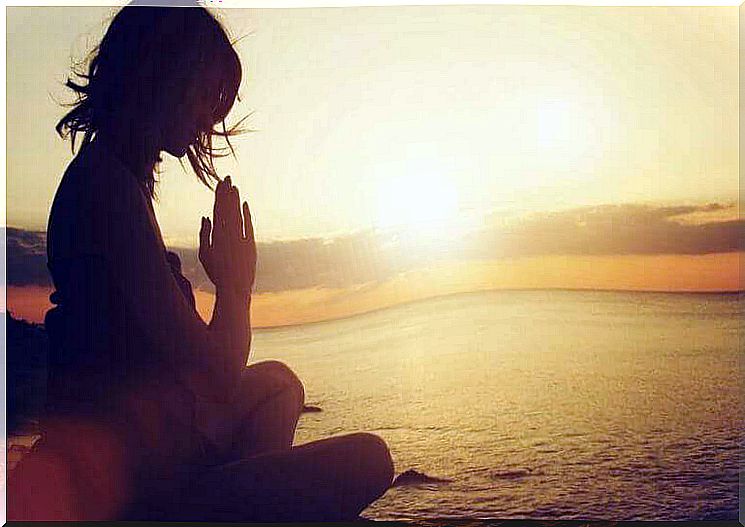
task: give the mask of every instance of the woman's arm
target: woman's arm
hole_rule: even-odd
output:
[[[216,288],[216,302],[210,327],[220,331],[228,331],[235,344],[230,346],[235,352],[234,359],[241,367],[246,365],[250,349],[251,332],[250,323],[250,300],[254,282],[256,262],[256,248],[250,212],[247,202],[243,202],[243,215],[241,215],[239,190],[232,185],[230,175],[217,184],[215,203],[213,214],[215,220],[214,227],[208,218],[202,218],[200,237],[199,259]]]
[[[236,369],[241,369],[247,365],[251,342],[250,309],[251,297],[240,295],[228,288],[216,288],[215,304],[211,321],[209,327],[211,331],[225,335],[228,341],[227,348],[231,353],[231,362],[234,362]]]

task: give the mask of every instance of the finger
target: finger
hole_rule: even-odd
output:
[[[215,201],[217,202],[224,192],[226,184],[225,180],[223,179],[224,180],[219,180],[215,188]]]
[[[234,202],[233,204],[235,208],[237,214],[240,214],[240,192],[237,186],[233,186],[231,189],[231,196]]]
[[[202,217],[202,221],[199,235],[200,241],[198,251],[198,259],[202,264],[206,264],[210,257],[211,250],[210,237],[211,225],[208,218]]]
[[[226,176],[225,181],[224,194],[224,198],[225,196],[227,202],[232,204],[232,201],[234,193],[237,192],[237,187],[232,184],[232,180],[231,176]]]
[[[240,206],[240,197],[238,187],[232,187],[230,193],[230,204],[229,208],[230,212],[230,222],[231,234],[238,238],[240,238],[242,234],[242,222]]]
[[[245,234],[243,239],[247,241],[254,241],[254,232],[252,220],[248,204],[245,200],[243,203],[243,212],[244,232]]]
[[[229,218],[230,210],[230,197],[233,189],[231,178],[230,176],[226,176],[224,180],[224,184],[222,190],[220,198],[221,210],[225,219]]]
[[[227,204],[229,191],[228,177],[220,183],[216,192],[213,213],[214,218],[213,243],[221,246],[226,237],[226,223],[229,218],[229,208]]]
[[[234,203],[235,199],[235,189],[232,185],[230,176],[226,176],[215,198],[216,228],[218,227],[222,230],[226,230],[225,235],[237,235],[237,231],[240,227],[240,221],[238,207],[238,202]]]
[[[223,181],[219,181],[216,187],[215,192],[215,198],[213,206],[213,218],[215,218],[215,224],[219,226],[219,222],[217,220],[221,212],[221,204],[223,192]]]
[[[225,196],[231,187],[230,180],[229,176],[219,181],[215,190],[216,198],[215,196],[216,202],[220,202]]]
[[[210,247],[210,241],[211,223],[209,219],[205,217],[202,217],[201,226],[199,235],[200,239],[200,249],[205,247],[205,249]]]

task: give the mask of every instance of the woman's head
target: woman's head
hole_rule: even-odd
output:
[[[93,53],[86,73],[76,73],[88,83],[82,84],[68,80],[66,84],[78,94],[78,101],[56,126],[60,136],[72,135],[74,149],[75,133],[84,133],[83,144],[90,142],[95,135],[103,135],[125,145],[128,159],[153,193],[154,188],[154,165],[161,150],[180,158],[186,155],[198,178],[206,184],[218,179],[212,163],[213,156],[219,155],[212,142],[214,135],[227,137],[236,133],[236,129],[226,129],[224,121],[237,96],[242,74],[240,61],[220,23],[203,7],[168,8],[160,7],[128,6],[121,9],[113,19],[104,37]]]

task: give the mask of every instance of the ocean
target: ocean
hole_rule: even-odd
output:
[[[323,410],[301,416],[295,444],[360,430],[378,434],[388,442],[398,473],[411,469],[452,482],[395,487],[363,513],[366,518],[385,520],[433,518],[505,518],[649,520],[737,519],[738,479],[745,415],[742,394],[742,325],[745,295],[554,291],[508,291],[461,294],[422,301],[337,321],[255,332],[251,360],[278,359],[290,366],[304,382],[307,402]]]

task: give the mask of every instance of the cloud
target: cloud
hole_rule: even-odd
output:
[[[677,220],[686,215],[734,209],[734,205],[726,205],[714,203],[700,206],[656,206],[629,204],[589,207],[537,215],[523,220],[499,233],[501,237],[502,254],[506,256],[519,256],[549,254],[595,255],[646,254],[702,254],[745,251],[743,236],[744,222],[740,219],[699,223],[691,223]]]
[[[357,284],[383,281],[404,272],[448,260],[492,260],[509,257],[567,254],[573,255],[682,254],[688,255],[745,251],[744,222],[739,219],[694,223],[683,221],[684,217],[727,211],[737,212],[733,205],[714,203],[708,205],[656,206],[630,204],[589,207],[526,216],[507,225],[493,221],[488,228],[466,234],[445,232],[427,238],[404,233],[362,231],[330,239],[316,238],[258,244],[257,292],[273,292],[315,287],[342,288]],[[44,233],[7,228],[8,285],[48,285]],[[208,290],[212,288],[198,261],[196,249],[174,248],[182,260],[183,271],[196,288]]]
[[[45,286],[52,283],[46,265],[46,236],[45,232],[30,231],[9,227],[5,229],[6,242],[7,284],[20,286],[33,285],[40,285]]]

